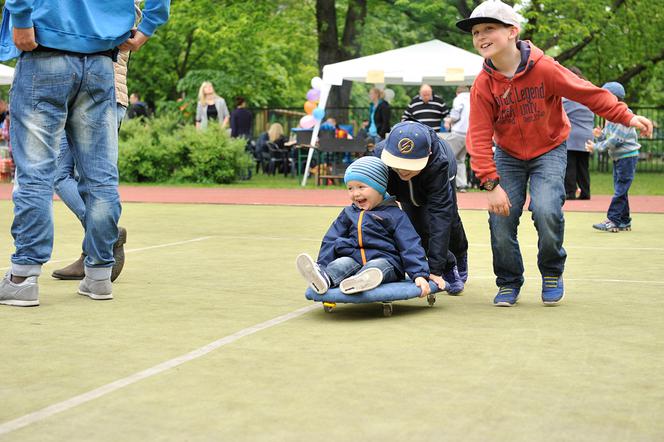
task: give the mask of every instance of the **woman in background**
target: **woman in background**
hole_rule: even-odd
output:
[[[209,121],[217,120],[222,128],[227,128],[229,124],[229,113],[228,108],[224,99],[217,95],[211,82],[205,82],[202,83],[199,89],[198,102],[196,114],[196,129],[206,129]]]

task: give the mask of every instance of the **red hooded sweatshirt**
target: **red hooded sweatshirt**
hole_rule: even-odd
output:
[[[492,149],[493,141],[511,156],[523,160],[530,160],[552,150],[568,138],[570,125],[562,107],[561,96],[585,105],[595,113],[611,121],[628,126],[634,114],[609,91],[599,88],[572,73],[528,41],[520,41],[518,45],[522,55],[522,63],[514,77],[508,78],[493,68],[489,60],[485,60],[482,71],[475,80],[471,92],[469,129],[467,135],[467,148],[471,158],[471,165],[481,182],[498,177]],[[530,52],[526,61],[528,47]]]

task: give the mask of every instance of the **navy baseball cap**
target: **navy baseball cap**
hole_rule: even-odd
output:
[[[386,165],[392,168],[413,171],[418,171],[423,169],[427,164],[431,150],[432,141],[429,127],[421,123],[412,121],[405,121],[399,123],[393,127],[387,138],[384,149],[381,154],[381,158]]]

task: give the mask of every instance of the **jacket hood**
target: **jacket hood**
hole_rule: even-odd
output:
[[[535,65],[544,55],[543,51],[535,46],[529,40],[521,40],[517,42],[517,47],[521,53],[522,59],[513,79],[521,76],[532,70]],[[509,81],[510,79],[495,69],[490,59],[485,59],[483,65],[483,70],[491,77],[496,80],[503,81]]]

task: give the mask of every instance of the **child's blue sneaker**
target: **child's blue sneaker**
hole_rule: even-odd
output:
[[[564,295],[564,287],[563,280],[562,276],[544,276],[542,279],[542,300],[545,305],[555,305],[563,299]]]
[[[464,283],[464,285],[467,281],[468,277],[468,257],[467,253],[459,260],[457,260],[457,267],[459,276]]]
[[[443,278],[447,284],[446,286],[446,290],[449,295],[456,295],[460,293],[464,290],[464,283],[460,276],[456,265],[450,271],[442,273]]]
[[[515,305],[519,297],[520,292],[520,288],[508,287],[500,287],[498,292],[493,301],[494,305],[497,306],[510,307]]]

